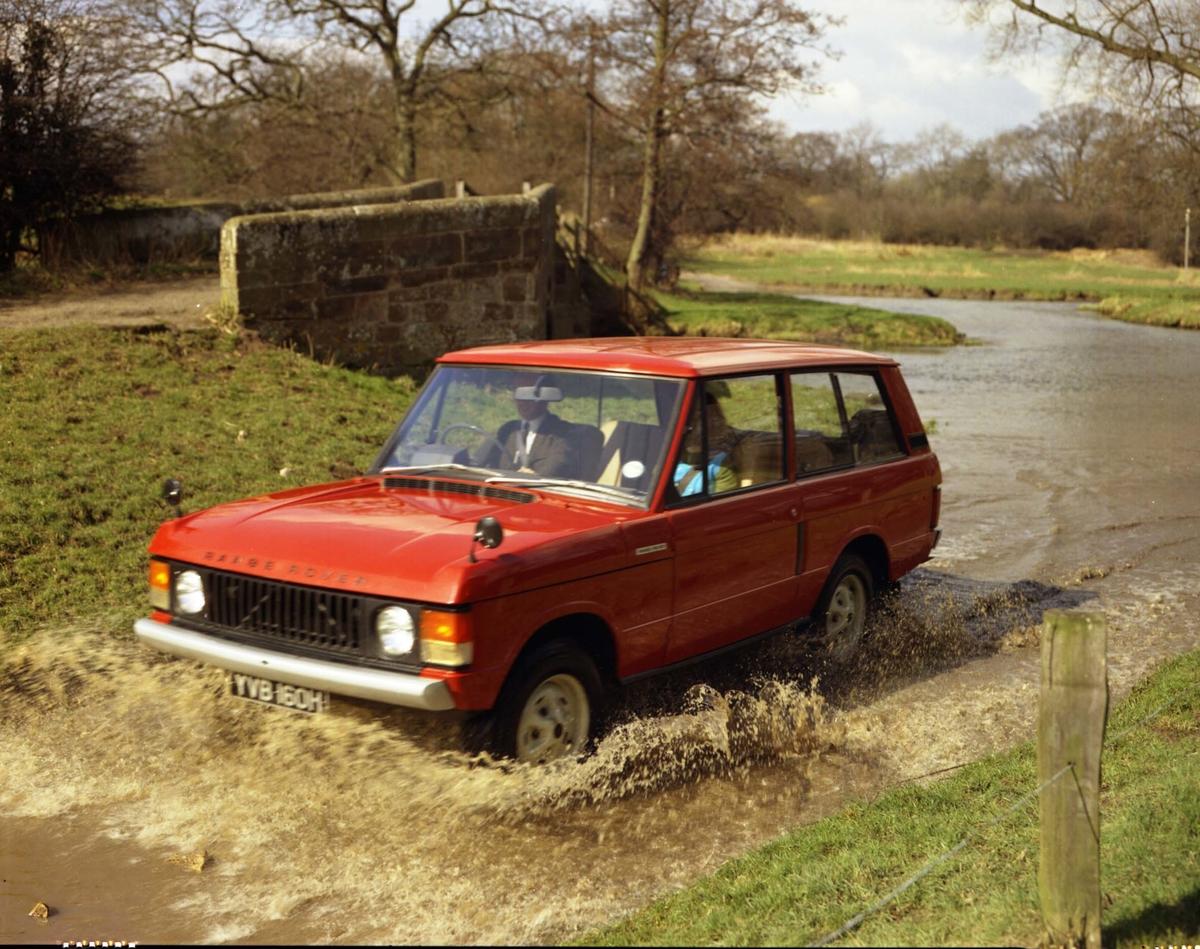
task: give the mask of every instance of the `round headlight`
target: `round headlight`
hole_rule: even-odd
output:
[[[205,604],[205,595],[202,577],[195,571],[188,570],[180,572],[176,577],[174,585],[175,605],[180,612],[191,614],[197,614],[203,611]]]
[[[386,656],[401,656],[412,652],[416,639],[415,624],[411,613],[402,607],[390,606],[379,611],[376,620],[376,631],[381,649]]]

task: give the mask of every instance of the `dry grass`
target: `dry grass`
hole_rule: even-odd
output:
[[[703,250],[724,253],[767,258],[783,255],[833,255],[878,260],[933,256],[941,249],[921,245],[889,244],[878,241],[832,240],[777,233],[735,233],[720,235],[707,239],[688,238],[681,242],[682,249],[686,252]]]
[[[1156,252],[1144,249],[1120,248],[1109,249],[1075,248],[1069,251],[1049,253],[1053,257],[1088,262],[1113,263],[1128,266],[1151,268],[1163,268],[1167,267]]]
[[[1079,249],[1063,252],[886,244],[873,241],[833,241],[779,234],[735,234],[684,246],[684,263],[689,270],[738,280],[744,290],[775,288],[793,293],[809,291],[835,294],[1064,301],[1092,301],[1097,311],[1126,321],[1173,327],[1200,327],[1200,275],[1165,265],[1150,251],[1130,249]]]
[[[949,250],[961,250],[930,245],[896,244],[870,240],[836,240],[769,232],[724,234],[705,239],[692,237],[683,239],[681,246],[685,252],[708,251],[769,258],[781,255],[804,255],[817,254],[885,261],[896,259],[941,257]],[[1013,249],[1001,243],[988,248],[990,252],[1021,256],[1040,257],[1089,264],[1109,264],[1150,269],[1161,269],[1187,285],[1200,285],[1200,276],[1197,271],[1184,271],[1164,263],[1155,251],[1132,248],[1075,248],[1068,251],[1044,251]],[[986,271],[979,269],[975,275],[983,275]]]

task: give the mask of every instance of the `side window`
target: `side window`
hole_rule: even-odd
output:
[[[791,391],[797,471],[802,475],[852,463],[850,444],[846,437],[832,374],[815,372],[791,375]]]
[[[715,399],[727,423],[725,442],[729,449],[728,461],[738,488],[777,482],[784,477],[784,459],[781,405],[775,375],[748,376],[710,383],[709,387],[716,390]]]
[[[673,473],[676,489],[682,498],[697,495],[717,495],[760,484],[776,482],[785,477],[780,402],[774,374],[704,382],[691,408],[686,436]]]
[[[847,432],[855,462],[868,463],[902,455],[903,451],[895,426],[875,375],[864,373],[837,373],[837,379],[841,392],[847,425]]]

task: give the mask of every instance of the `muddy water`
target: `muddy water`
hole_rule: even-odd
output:
[[[893,300],[889,308],[947,317],[981,346],[899,356],[923,417],[938,423],[933,440],[945,471],[945,545],[938,554],[957,571],[990,579],[1067,576],[1084,564],[1110,565],[1163,552],[1170,563],[1169,549],[1176,543],[1189,543],[1200,529],[1200,333],[1168,332],[1099,318],[1060,304],[973,304],[965,301]]]
[[[1037,691],[1036,628],[1043,608],[1080,606],[1108,613],[1113,685],[1121,693],[1165,655],[1198,646],[1200,485],[1199,336],[1105,322],[1060,306],[891,300],[888,306],[945,315],[982,344],[945,353],[900,355],[947,477],[941,549],[880,618],[866,658],[849,668],[830,668],[800,638],[781,637],[717,662],[627,691],[609,712],[610,731],[589,760],[536,771],[501,767],[442,751],[446,726],[411,714],[342,703],[333,715],[309,718],[230,700],[220,673],[153,656],[105,628],[47,631],[4,659],[0,694],[0,942],[106,939],[172,942],[546,942],[567,939],[697,878],[736,854],[883,786],[961,763],[1029,736]],[[199,874],[170,859],[204,849],[208,862]],[[55,911],[44,923],[24,916],[38,898]]]

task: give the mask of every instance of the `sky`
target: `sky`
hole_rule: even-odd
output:
[[[806,8],[843,18],[844,24],[828,31],[828,44],[842,53],[838,61],[825,60],[819,74],[827,93],[817,96],[781,96],[771,104],[770,115],[795,131],[844,131],[866,121],[872,124],[887,142],[909,141],[920,131],[947,123],[975,140],[1034,120],[1038,114],[1071,99],[1071,89],[1063,87],[1057,59],[1050,55],[1038,61],[1028,58],[1007,62],[989,61],[987,28],[967,22],[955,0],[801,0]]]
[[[961,0],[794,0],[801,8],[841,18],[844,22],[827,33],[828,44],[842,54],[837,60],[824,60],[819,76],[827,92],[817,96],[780,95],[770,106],[770,115],[791,130],[842,132],[866,122],[874,126],[886,142],[909,141],[924,130],[948,123],[971,139],[983,139],[1003,130],[1034,121],[1039,113],[1082,97],[1062,82],[1058,58],[1052,55],[996,63],[988,57],[988,32],[985,26],[966,22]],[[446,0],[418,0],[414,12],[418,20],[429,20],[444,11]],[[604,10],[607,0],[561,0],[573,6]]]

